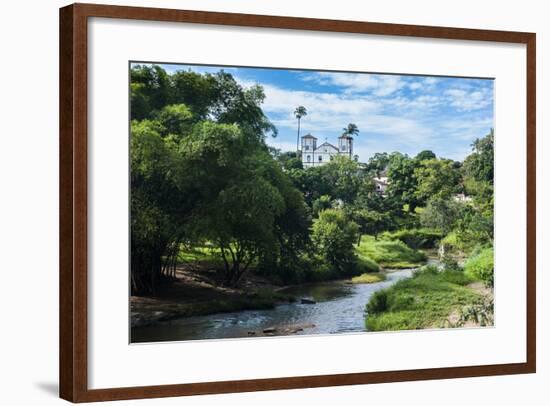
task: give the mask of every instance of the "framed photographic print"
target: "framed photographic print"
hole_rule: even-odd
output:
[[[536,370],[535,281],[535,33],[526,33],[101,5],[75,4],[60,9],[60,397],[75,402],[96,401],[528,373]]]

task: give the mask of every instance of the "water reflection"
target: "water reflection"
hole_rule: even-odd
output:
[[[132,342],[180,341],[186,340],[248,337],[252,331],[260,331],[272,327],[282,330],[294,326],[314,325],[295,334],[327,334],[365,331],[364,313],[365,305],[373,293],[389,286],[399,280],[412,276],[412,269],[390,273],[385,281],[371,284],[350,285],[340,281],[299,286],[285,289],[285,292],[295,295],[299,299],[303,298],[315,301],[315,304],[304,304],[300,302],[278,305],[275,309],[245,311],[184,318],[167,321],[153,325],[132,328]]]

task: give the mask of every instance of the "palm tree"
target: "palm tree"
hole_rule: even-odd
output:
[[[297,142],[297,154],[299,153],[299,149],[300,131],[300,124],[301,118],[307,115],[307,111],[305,107],[303,106],[299,106],[295,109],[294,114],[295,116],[298,120]]]
[[[359,130],[356,124],[353,123],[349,123],[347,127],[343,128],[344,133],[342,134],[349,136],[358,135],[359,131]]]

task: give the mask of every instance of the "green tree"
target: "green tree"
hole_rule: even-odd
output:
[[[369,159],[366,165],[366,169],[370,172],[374,174],[375,176],[380,177],[387,167],[390,161],[389,154],[384,152],[385,153],[376,153],[371,157]]]
[[[362,235],[365,234],[372,235],[377,239],[380,233],[391,228],[391,217],[384,213],[382,213],[372,210],[364,209],[352,210],[349,217],[358,225],[359,229],[357,245],[360,245]]]
[[[459,183],[461,179],[460,172],[454,166],[454,162],[450,160],[436,159],[429,159],[421,162],[419,166],[414,169],[414,175],[417,180],[417,187],[415,194],[419,201],[424,202],[431,198],[438,198],[447,199],[459,191]]]
[[[420,162],[427,160],[436,159],[436,157],[435,153],[430,150],[424,150],[422,151],[416,155],[415,159]]]
[[[254,85],[245,89],[238,83],[230,73],[220,71],[214,75],[215,79],[215,90],[216,100],[211,109],[211,111],[217,122],[228,124],[237,124],[242,127],[248,127],[249,131],[262,138],[270,133],[273,137],[277,136],[277,129],[269,120],[261,108],[265,98],[265,94],[263,88],[259,85]]]
[[[183,104],[174,104],[172,105],[168,105],[162,108],[156,115],[156,120],[164,127],[161,131],[162,135],[173,135],[180,137],[188,135],[195,120],[194,116],[188,107]]]
[[[196,238],[212,242],[219,247],[225,269],[226,283],[231,286],[237,285],[244,274],[263,257],[274,257],[281,253],[280,246],[288,243],[286,256],[298,255],[291,250],[299,246],[298,242],[304,238],[303,233],[309,226],[304,202],[267,149],[255,136],[234,125],[205,122],[195,126],[193,136],[184,139],[181,148],[187,170],[194,173],[194,193],[202,203],[189,218],[190,226]]]
[[[449,199],[434,198],[429,200],[427,205],[420,215],[421,223],[423,227],[434,229],[447,233],[451,232],[457,225],[458,221],[462,218],[465,206],[466,204]]]
[[[188,70],[178,70],[171,75],[171,82],[173,98],[172,103],[179,104],[185,104],[191,110],[198,120],[204,120],[208,118],[220,97],[220,86],[217,81],[215,76],[211,74],[202,74]]]
[[[164,106],[172,103],[172,97],[173,95],[170,78],[164,69],[157,65],[137,65],[130,70],[130,79],[131,83],[130,88],[131,119],[139,119],[150,118],[155,111],[160,109]]]
[[[324,210],[328,209],[332,207],[332,201],[330,196],[328,195],[322,195],[317,199],[313,202],[312,209],[313,215],[314,217],[318,217],[319,213]]]
[[[349,272],[355,266],[357,259],[354,250],[353,242],[357,241],[359,230],[358,225],[352,221],[349,221],[341,210],[331,209],[320,212],[318,219],[314,221],[312,232],[312,240],[316,246],[319,253],[335,270],[342,274]]]
[[[188,194],[186,173],[182,169],[182,158],[177,152],[177,146],[172,138],[163,138],[158,130],[164,128],[159,122],[147,120],[140,121],[131,121],[131,140],[130,157],[131,173],[130,177],[131,189],[131,222],[131,285],[133,293],[153,293],[163,276],[167,276],[164,271],[169,269],[168,264],[172,259],[173,249],[184,236],[180,221],[192,210],[195,203],[194,197]]]
[[[389,155],[389,163],[387,169],[387,173],[389,181],[387,192],[388,198],[393,201],[395,205],[402,207],[407,204],[409,212],[414,212],[415,208],[421,203],[416,192],[418,185],[417,178],[415,175],[415,170],[418,166],[418,162],[407,155],[396,152]]]
[[[296,152],[289,151],[285,152],[282,152],[279,150],[272,151],[272,153],[276,159],[280,162],[284,170],[299,169],[303,169],[303,165],[301,159],[297,156]]]
[[[298,121],[297,138],[297,153],[299,153],[300,149],[300,129],[301,119],[305,116],[307,116],[307,109],[303,106],[299,106],[295,109],[294,114]]]
[[[494,130],[491,129],[490,133],[482,139],[476,139],[472,145],[473,153],[468,156],[464,161],[463,169],[466,177],[471,178],[478,182],[487,182],[493,185],[494,175]]]
[[[356,124],[352,123],[350,123],[346,126],[348,127],[343,128],[344,133],[342,134],[349,136],[354,136],[358,135],[360,131],[359,130]]]

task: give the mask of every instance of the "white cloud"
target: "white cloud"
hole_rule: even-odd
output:
[[[280,131],[278,138],[267,140],[268,144],[285,151],[295,151],[297,121],[293,114],[295,106],[304,105],[309,113],[301,121],[302,135],[310,132],[321,140],[328,138],[329,142],[335,142],[343,127],[351,122],[357,124],[361,132],[355,140],[355,153],[359,155],[361,161],[365,161],[376,152],[400,151],[412,156],[424,149],[430,149],[440,156],[460,160],[470,152],[470,145],[473,140],[486,134],[492,125],[492,116],[473,117],[470,111],[486,107],[492,100],[490,91],[482,88],[465,89],[458,86],[435,92],[438,79],[428,78],[420,80],[400,79],[392,83],[386,83],[386,88],[363,75],[344,75],[340,78],[331,74],[323,74],[321,80],[331,80],[347,86],[343,92],[319,92],[285,89],[272,85],[262,83],[266,96],[263,109]],[[410,90],[411,86],[422,91],[408,94],[392,91],[392,87],[406,86]],[[236,78],[245,88],[257,82]],[[390,92],[388,96],[382,97],[374,94],[375,89],[378,94]],[[364,94],[357,90],[367,88],[372,90]]]
[[[424,82],[425,84],[430,86],[432,85],[436,85],[439,81],[439,79],[435,77],[426,77],[424,80]]]
[[[405,86],[405,82],[398,75],[387,75],[350,73],[320,72],[313,74],[303,76],[303,80],[314,81],[322,85],[330,85],[344,87],[346,93],[364,93],[368,92],[381,97],[390,95]]]
[[[491,90],[485,88],[477,89],[473,91],[464,90],[464,89],[453,88],[445,90],[444,94],[447,96],[447,100],[450,106],[454,107],[460,111],[470,111],[484,108],[492,104],[493,96]]]

